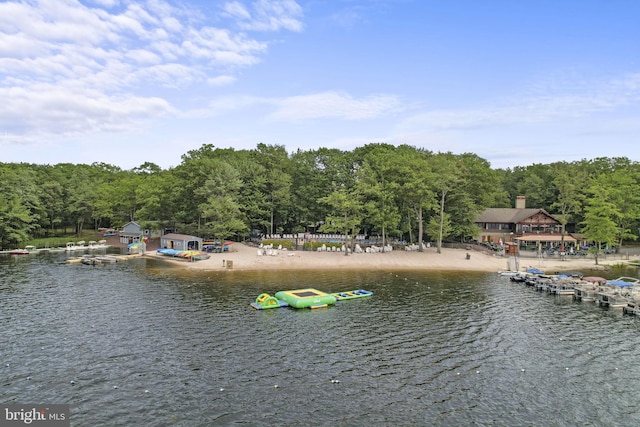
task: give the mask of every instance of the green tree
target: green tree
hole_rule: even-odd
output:
[[[637,166],[629,165],[621,169],[618,169],[611,174],[603,176],[606,180],[606,185],[611,191],[612,202],[615,204],[621,215],[617,218],[618,233],[617,245],[621,247],[624,240],[633,240],[637,239],[637,235],[632,232],[631,225],[637,221],[640,217],[640,175]]]
[[[355,242],[355,237],[359,231],[358,227],[362,220],[362,206],[361,195],[354,190],[349,190],[343,186],[340,186],[327,196],[320,199],[319,202],[326,204],[331,207],[331,213],[326,217],[325,222],[321,227],[319,231],[327,233],[339,233],[348,237],[348,246],[353,253]],[[347,250],[344,255],[348,255]]]
[[[396,199],[399,186],[396,180],[398,175],[395,148],[387,144],[373,144],[367,146],[368,150],[364,156],[364,160],[358,171],[358,187],[365,200],[365,215],[382,235],[382,246],[386,245],[388,231],[397,232],[400,221],[400,215]]]
[[[27,208],[22,204],[18,195],[13,195],[10,199],[0,198],[0,247],[8,247],[28,240],[30,233],[33,229],[34,225],[34,219]]]
[[[554,175],[553,184],[556,190],[556,199],[551,205],[552,212],[559,212],[554,215],[560,222],[562,226],[561,235],[561,249],[565,251],[565,246],[566,224],[572,220],[574,213],[580,209],[582,197],[577,184],[580,180],[581,171],[573,165],[565,162],[559,162],[551,165],[552,174]],[[581,178],[586,180],[586,175]]]
[[[424,150],[418,150],[413,147],[403,145],[398,148],[398,176],[400,205],[405,207],[410,212],[408,224],[410,229],[412,228],[412,220],[414,217],[417,224],[417,243],[419,247],[419,251],[423,251],[424,221],[424,211],[433,208],[435,194],[432,184],[434,177],[430,160],[431,153]],[[410,234],[410,241],[413,241]]]
[[[489,162],[471,153],[466,153],[456,156],[458,183],[449,194],[447,208],[450,218],[451,231],[445,234],[458,239],[463,242],[478,235],[480,231],[479,227],[475,223],[480,212],[489,207],[499,206],[502,200],[506,199],[506,193],[501,185],[498,172],[491,169]]]
[[[451,153],[439,153],[431,158],[433,177],[432,185],[435,193],[438,198],[437,202],[438,210],[437,216],[439,221],[439,228],[437,236],[437,253],[441,253],[442,241],[446,231],[450,231],[451,227],[445,228],[445,208],[448,194],[460,183],[460,178],[458,174],[458,162],[455,156]]]
[[[619,231],[617,224],[617,220],[623,216],[615,203],[611,199],[611,188],[603,184],[603,180],[593,179],[589,190],[592,197],[589,198],[586,205],[582,231],[589,240],[596,243],[595,258],[595,263],[598,264],[598,259],[603,244],[613,244],[617,239]]]
[[[257,163],[262,165],[265,172],[263,193],[266,195],[267,209],[269,213],[268,228],[268,234],[274,234],[275,231],[280,232],[276,226],[276,221],[283,224],[287,215],[290,203],[291,187],[291,177],[289,174],[289,158],[284,146],[277,145],[273,146],[259,143],[255,151],[255,159]]]
[[[238,199],[238,194],[242,184],[238,171],[226,162],[219,159],[212,159],[210,164],[213,166],[212,171],[202,185],[195,190],[195,194],[205,201],[198,207],[206,226],[210,228],[215,238],[223,240],[248,231],[248,225],[243,221],[243,217]]]

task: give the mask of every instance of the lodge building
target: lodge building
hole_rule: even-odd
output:
[[[516,208],[489,208],[480,214],[476,222],[481,230],[479,242],[489,242],[500,245],[508,243],[520,246],[531,246],[547,248],[557,248],[562,250],[561,245],[563,240],[566,250],[577,249],[585,243],[584,238],[578,234],[565,232],[563,239],[562,232],[562,223],[554,216],[543,209],[533,208],[526,208],[526,196],[516,196]]]

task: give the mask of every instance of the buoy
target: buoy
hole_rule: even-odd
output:
[[[75,385],[75,381],[73,380],[71,380],[70,383],[71,385]]]
[[[276,383],[274,386],[274,388],[278,388],[279,387]]]
[[[33,377],[29,376],[28,375],[27,380],[31,380],[32,378]]]
[[[151,392],[147,389],[146,388],[144,392],[146,393],[150,393]]]
[[[113,389],[118,389],[118,387],[119,386],[115,385],[114,384]]]
[[[220,392],[224,391],[224,388],[220,388]]]

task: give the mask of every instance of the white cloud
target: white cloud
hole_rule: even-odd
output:
[[[238,19],[247,20],[251,19],[251,15],[244,5],[237,1],[228,2],[223,5],[223,10],[227,15]]]
[[[567,119],[585,117],[598,113],[610,111],[632,105],[640,101],[640,74],[631,74],[622,78],[600,84],[591,83],[593,88],[590,92],[572,93],[555,93],[541,94],[520,99],[515,99],[505,103],[484,108],[448,110],[436,110],[424,112],[407,118],[399,127],[404,130],[417,129],[442,130],[457,130],[527,124],[532,124]]]
[[[210,77],[207,80],[207,84],[210,86],[226,86],[231,84],[236,81],[236,78],[232,76],[228,75],[222,75],[224,76]]]
[[[46,134],[67,135],[82,134],[100,131],[122,131],[139,121],[171,112],[171,107],[165,100],[153,97],[138,97],[129,95],[119,96],[107,96],[98,92],[79,93],[48,85],[36,85],[32,91],[22,88],[0,89],[0,98],[7,100],[0,105],[0,115],[3,119],[3,129],[10,129],[12,133],[30,133],[24,130],[33,129],[33,134]]]
[[[240,2],[236,1],[228,2],[224,4],[223,9],[226,15],[238,20],[238,24],[243,30],[264,31],[277,31],[283,29],[297,32],[302,30],[303,26],[301,19],[303,14],[302,9],[295,0],[257,0],[251,3],[251,10]]]
[[[119,1],[117,0],[90,0],[95,4],[100,6],[109,7],[113,7],[119,4]]]
[[[143,120],[168,114],[177,114],[171,98],[181,99],[182,93],[176,90],[202,85],[209,89],[233,83],[238,69],[258,63],[267,50],[268,42],[255,40],[247,33],[235,33],[229,29],[210,26],[203,11],[195,11],[164,0],[94,0],[82,2],[78,0],[15,0],[0,2],[0,95],[3,100],[0,110],[0,128],[16,133],[16,140],[28,140],[33,135],[119,131]],[[294,1],[261,2],[253,4],[254,22],[272,22],[271,29],[299,28],[296,24],[288,23],[288,16],[298,16],[299,8]],[[228,3],[225,11],[244,21],[241,4]]]
[[[375,95],[357,99],[347,94],[338,92],[326,92],[315,94],[290,97],[275,102],[277,110],[269,115],[269,118],[281,120],[293,120],[327,118],[350,120],[359,120],[376,118],[383,114],[390,113],[399,110],[401,105],[397,97],[386,95]]]

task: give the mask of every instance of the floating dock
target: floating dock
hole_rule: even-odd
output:
[[[336,303],[336,301],[345,300],[368,297],[372,296],[373,292],[361,289],[343,292],[331,293],[327,293],[311,288],[282,291],[277,292],[274,296],[264,293],[258,296],[254,302],[250,304],[253,308],[260,310],[275,308],[289,307],[298,308],[308,308],[312,309],[321,308],[325,308]]]

